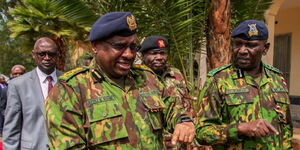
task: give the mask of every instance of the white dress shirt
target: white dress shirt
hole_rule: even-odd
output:
[[[51,76],[53,80],[52,81],[52,85],[54,85],[57,81],[56,69],[49,75],[48,75],[43,72],[37,67],[37,72],[39,79],[39,80],[41,87],[44,98],[45,99],[47,98],[48,94],[48,81],[47,78],[46,80],[47,76]]]

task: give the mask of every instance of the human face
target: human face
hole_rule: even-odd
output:
[[[57,47],[54,42],[44,41],[34,50],[33,51],[33,58],[34,58],[37,65],[41,71],[48,75],[52,73],[55,69],[58,52]]]
[[[6,82],[4,77],[2,76],[0,76],[0,82],[1,84],[5,84]]]
[[[128,37],[114,36],[104,41],[100,41],[92,43],[94,53],[95,53],[96,62],[100,67],[102,71],[112,79],[119,79],[127,75],[128,74],[133,63],[138,49],[136,44],[136,40],[137,38],[135,34],[133,35]]]
[[[154,71],[155,73],[160,74],[163,72],[166,67],[167,57],[167,51],[166,49],[152,50],[154,49],[146,51],[143,55],[143,63]]]
[[[15,78],[20,76],[24,74],[25,72],[26,71],[21,68],[17,67],[15,68],[11,71],[11,78]]]
[[[263,55],[266,55],[269,47],[269,43],[265,43],[267,42],[264,40],[245,40],[240,38],[236,38],[234,39],[233,40],[232,46],[233,48],[233,63],[238,67],[243,69],[250,70],[257,68],[261,67],[260,66],[261,59]]]

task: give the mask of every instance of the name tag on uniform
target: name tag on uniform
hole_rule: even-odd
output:
[[[275,93],[287,93],[288,91],[284,88],[275,88],[271,90]]]
[[[225,93],[226,91],[226,94],[230,94],[241,93],[248,93],[250,90],[247,88],[242,88],[238,89],[226,89]]]
[[[104,102],[111,101],[115,100],[115,97],[111,95],[107,95],[109,96],[104,96],[97,98],[87,100],[87,106],[89,106],[89,107],[95,104]]]
[[[158,95],[159,93],[159,91],[157,90],[151,90],[153,91],[141,92],[140,91],[139,95],[144,98],[150,96],[154,95]]]

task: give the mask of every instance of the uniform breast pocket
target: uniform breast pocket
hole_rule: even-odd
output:
[[[247,117],[248,116],[250,115],[251,111],[246,111],[252,108],[253,106],[253,97],[252,99],[250,93],[249,89],[245,88],[242,88],[238,89],[226,89],[226,92],[224,96],[226,106],[224,111],[225,111],[230,121],[240,121],[244,122],[245,121],[249,121]]]
[[[88,119],[90,123],[90,127],[88,133],[88,139],[93,145],[108,142],[119,139],[128,137],[128,134],[125,125],[124,119],[121,114],[119,105],[118,104],[115,100],[111,101],[103,102],[95,104],[94,104],[86,108],[87,116],[88,114]]]
[[[142,96],[141,98],[144,104],[148,111],[148,116],[150,121],[153,128],[153,130],[158,130],[163,128],[163,122],[162,118],[163,116],[162,112],[165,107],[165,105],[161,99],[160,97],[153,95],[151,96]]]
[[[276,104],[274,108],[278,116],[278,120],[283,123],[286,123],[291,121],[288,107],[289,107],[290,102],[287,90],[279,89],[273,89],[273,97]]]

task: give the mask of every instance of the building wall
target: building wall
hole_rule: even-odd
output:
[[[291,41],[291,64],[290,85],[290,95],[299,96],[300,96],[300,7],[295,7],[297,8],[294,8],[279,10],[277,14],[275,19],[277,22],[277,24],[275,24],[275,35],[278,35],[282,34],[291,33],[292,38]]]

